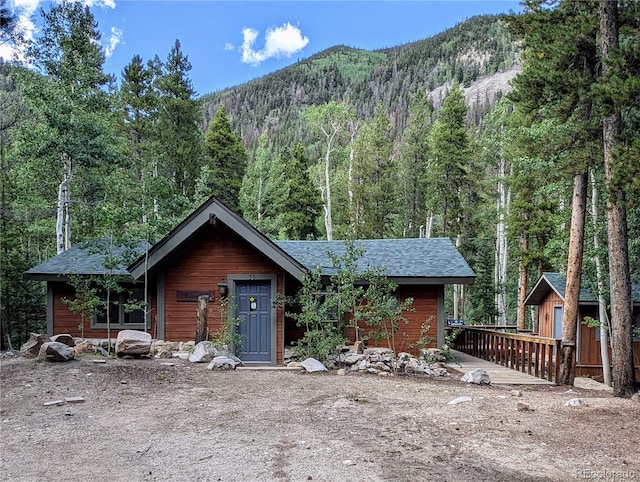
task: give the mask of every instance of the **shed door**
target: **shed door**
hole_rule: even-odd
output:
[[[554,323],[553,330],[553,334],[554,338],[558,339],[562,339],[562,333],[563,311],[563,306],[554,306],[553,323]]]
[[[243,338],[242,346],[236,352],[237,356],[244,361],[250,361],[271,362],[271,286],[270,281],[259,281],[257,282],[236,282],[237,317],[243,320],[238,327],[238,332]]]

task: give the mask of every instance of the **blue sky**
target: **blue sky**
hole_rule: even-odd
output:
[[[157,54],[164,62],[177,38],[192,65],[190,76],[197,94],[201,95],[243,83],[277,70],[332,46],[341,44],[370,50],[393,46],[430,37],[476,15],[522,11],[519,2],[506,0],[492,1],[468,0],[433,1],[429,0],[397,1],[340,1],[336,0],[314,1],[232,1],[210,0],[189,1],[167,0],[86,0],[98,24],[107,56],[105,70],[120,79],[123,69],[137,53],[147,62]],[[17,12],[32,10],[34,20],[38,19],[36,7],[46,5],[38,0],[13,0]]]

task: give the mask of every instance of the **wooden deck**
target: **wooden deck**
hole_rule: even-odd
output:
[[[519,385],[555,385],[555,383],[509,368],[467,354],[456,350],[451,350],[457,359],[457,362],[450,362],[446,364],[448,368],[459,372],[461,376],[468,372],[477,368],[484,368],[490,376],[492,384]]]

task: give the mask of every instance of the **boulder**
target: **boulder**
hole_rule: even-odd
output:
[[[210,370],[231,370],[231,369],[235,370],[238,365],[235,359],[224,356],[216,356],[212,360],[207,367]]]
[[[96,353],[96,348],[94,344],[89,341],[86,340],[81,342],[74,347],[76,354],[92,353]]]
[[[22,345],[20,349],[20,354],[28,358],[34,358],[38,356],[42,345],[46,340],[46,336],[41,334],[35,333],[30,333],[29,340]]]
[[[203,341],[196,344],[192,352],[189,357],[189,361],[193,363],[207,363],[213,360],[214,357],[221,356],[228,356],[228,350],[222,350],[216,347],[214,343],[210,341]]]
[[[38,359],[42,361],[59,362],[64,362],[72,360],[75,358],[75,350],[63,343],[57,342],[44,342],[40,348]]]
[[[478,368],[473,370],[472,370],[464,375],[461,380],[465,382],[470,383],[482,385],[490,385],[491,381],[489,374],[482,368]]]
[[[115,351],[117,356],[134,356],[147,355],[150,353],[152,338],[150,334],[142,331],[132,330],[123,330],[118,333],[115,346]]]
[[[54,335],[50,340],[55,342],[59,342],[64,344],[70,347],[75,347],[75,342],[73,338],[70,334],[57,334],[59,335]]]
[[[312,372],[327,371],[327,368],[319,361],[313,358],[308,358],[301,362],[301,366],[308,372]]]

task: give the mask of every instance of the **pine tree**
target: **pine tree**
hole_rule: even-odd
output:
[[[302,145],[297,145],[291,150],[286,149],[284,153],[285,163],[285,170],[288,174],[286,182],[286,194],[282,208],[280,236],[285,239],[316,239],[319,235],[317,221],[322,209],[322,202],[319,193],[313,184],[308,173],[309,160],[305,153]]]
[[[187,57],[182,51],[180,43],[177,39],[168,56],[166,63],[161,64],[162,73],[155,83],[160,95],[158,115],[157,134],[159,145],[159,174],[168,177],[173,191],[173,201],[182,198],[182,208],[188,210],[190,200],[194,197],[195,185],[202,165],[203,145],[202,134],[200,128],[201,116],[198,102],[194,99],[195,93],[188,75],[191,65]],[[181,206],[174,206],[172,210],[179,210]]]
[[[232,209],[238,211],[240,207],[239,202],[240,191],[247,164],[247,153],[240,139],[233,131],[225,106],[220,106],[208,127],[205,138],[205,146],[208,172],[208,184],[211,190],[211,194],[214,195]]]
[[[427,190],[428,194],[427,203],[428,210],[435,215],[440,224],[437,232],[441,235],[456,238],[460,233],[464,207],[463,202],[463,190],[468,182],[470,173],[470,158],[469,139],[465,123],[467,109],[462,91],[458,84],[454,84],[450,92],[445,99],[430,132],[430,157],[426,175]]]
[[[401,147],[402,151],[399,167],[400,174],[399,176],[403,202],[403,237],[417,237],[422,235],[427,222],[425,194],[425,176],[429,155],[429,133],[433,109],[429,100],[422,91],[418,91],[411,102],[408,125],[403,135]]]
[[[392,236],[394,217],[399,211],[397,204],[397,186],[398,182],[396,168],[392,158],[393,142],[391,136],[391,125],[383,105],[379,104],[372,120],[361,128],[355,141],[354,186],[354,228],[356,237],[362,239],[379,239]]]

